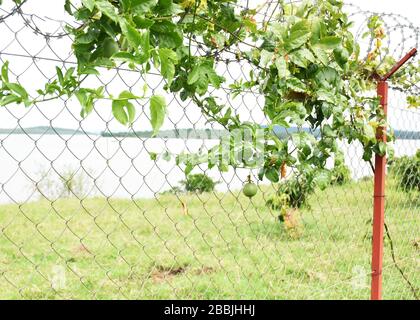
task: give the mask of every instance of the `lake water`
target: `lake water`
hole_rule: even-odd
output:
[[[75,175],[74,186],[77,196],[101,196],[117,198],[150,198],[179,184],[185,177],[182,169],[175,165],[174,158],[169,161],[159,159],[155,162],[150,159],[149,152],[161,153],[167,150],[175,154],[182,151],[197,152],[200,147],[208,148],[218,143],[216,140],[146,139],[130,138],[120,139],[78,135],[73,136],[37,135],[0,135],[0,203],[19,203],[37,200],[42,194],[51,200],[64,195],[59,182],[61,176]],[[239,189],[250,172],[248,169],[239,169],[220,174],[216,168],[205,172],[219,182],[216,190],[223,191]],[[359,146],[342,144],[347,165],[352,169],[353,178],[357,179],[372,174],[368,164],[361,160],[362,150]],[[398,140],[395,145],[395,152],[397,156],[414,154],[420,147],[420,140]],[[256,176],[257,171],[251,173]]]

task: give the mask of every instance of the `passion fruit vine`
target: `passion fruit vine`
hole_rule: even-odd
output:
[[[257,193],[258,189],[256,184],[252,182],[252,181],[249,175],[248,177],[248,181],[243,187],[243,193],[246,197],[250,198],[254,197]]]

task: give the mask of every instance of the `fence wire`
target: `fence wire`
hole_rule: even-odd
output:
[[[157,299],[161,298],[316,299],[368,299],[370,291],[370,266],[373,181],[371,167],[362,160],[363,149],[358,144],[341,142],[345,164],[350,170],[351,181],[315,192],[304,207],[288,211],[280,221],[280,213],[274,202],[277,186],[266,181],[258,183],[258,195],[250,200],[240,191],[249,174],[257,182],[257,170],[234,169],[224,174],[202,165],[192,173],[205,173],[217,183],[214,190],[200,193],[185,191],[184,172],[170,155],[209,149],[219,141],[207,136],[207,132],[218,133],[224,128],[208,122],[197,106],[163,90],[164,82],[157,72],[143,75],[129,69],[117,68],[111,70],[103,69],[88,85],[104,86],[107,93],[114,94],[124,89],[137,91],[146,84],[148,92],[167,95],[168,113],[162,130],[167,137],[150,138],[150,114],[146,106],[137,101],[138,116],[128,130],[113,120],[110,105],[97,105],[89,117],[81,119],[79,102],[73,98],[41,103],[29,108],[13,105],[0,108],[0,298],[59,299]],[[395,154],[389,164],[387,182],[386,220],[387,234],[384,257],[384,299],[416,299],[419,287],[420,213],[420,155],[414,156],[420,148],[420,111],[405,107],[406,92],[418,94],[418,88],[390,88],[389,121],[396,133]],[[28,0],[0,11],[0,62],[10,61],[11,75],[27,88],[35,88],[54,79],[56,64],[67,69],[76,64],[71,51],[71,38],[64,29],[67,22],[44,17],[36,12]],[[236,110],[243,120],[263,124],[268,123],[263,114],[264,96],[248,90],[233,99],[228,84],[248,76],[251,65],[235,59],[235,53],[224,52],[219,58],[217,72],[227,79],[226,86],[211,93]],[[418,47],[419,28],[404,17],[394,14],[380,14],[385,23],[387,47],[397,60],[411,48]],[[364,52],[370,52],[374,39],[362,39],[367,20],[374,14],[351,5],[345,5],[355,23],[355,34]],[[257,19],[270,22],[281,9],[277,1],[266,1],[258,12]],[[240,7],[247,8],[250,4],[245,0]],[[158,154],[157,159],[151,160],[151,154]],[[197,42],[195,50],[203,50]]]

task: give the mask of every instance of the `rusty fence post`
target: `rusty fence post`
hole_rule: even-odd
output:
[[[382,156],[376,154],[375,159],[374,190],[374,202],[373,225],[372,250],[372,272],[371,295],[371,300],[377,300],[381,299],[382,285],[382,273],[383,251],[384,220],[385,198],[386,161],[386,155]],[[379,81],[377,89],[377,93],[380,98],[380,103],[385,115],[387,114],[388,94],[388,83],[385,81]],[[379,127],[378,130],[378,134],[377,139],[386,143],[386,128]]]
[[[373,228],[372,240],[371,285],[371,300],[382,300],[382,278],[383,256],[385,205],[385,190],[386,168],[386,155],[382,156],[375,154],[375,161],[374,184],[374,197]],[[417,51],[416,49],[412,49],[409,53],[402,58],[386,75],[379,80],[377,87],[377,94],[380,100],[380,104],[386,118],[388,103],[388,85],[387,80],[396,72],[410,59],[416,55]],[[381,127],[378,128],[377,137],[378,141],[386,142],[386,128]]]

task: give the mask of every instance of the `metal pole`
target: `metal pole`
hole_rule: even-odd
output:
[[[384,222],[385,194],[385,181],[386,159],[386,155],[382,156],[376,154],[375,159],[374,190],[374,203],[373,226],[372,251],[372,271],[371,294],[371,300],[380,300],[382,296],[382,272],[383,256]],[[388,96],[388,85],[386,81],[379,81],[377,89],[377,93],[380,98],[380,103],[386,116],[387,112]],[[378,128],[377,137],[378,141],[386,142],[386,136],[385,132],[386,128],[381,127]]]
[[[382,156],[375,154],[375,161],[374,184],[374,203],[373,224],[372,247],[372,266],[371,295],[371,300],[382,300],[382,280],[383,254],[385,205],[385,189],[386,167],[386,155]],[[387,116],[388,98],[388,87],[387,80],[391,77],[409,60],[417,54],[417,50],[415,47],[403,57],[400,61],[396,63],[386,75],[379,80],[377,88],[377,94],[380,99],[380,104],[383,109],[385,117]],[[379,127],[377,133],[377,140],[380,141],[386,142],[386,128],[382,127]]]

